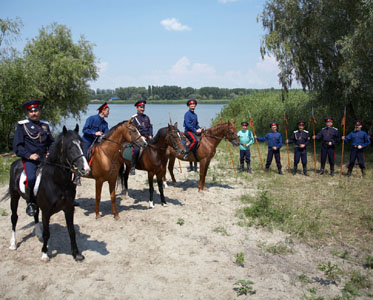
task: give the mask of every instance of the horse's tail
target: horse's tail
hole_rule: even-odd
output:
[[[120,168],[118,174],[117,181],[118,185],[120,183],[123,191],[124,185],[125,187],[125,182],[124,171],[125,171],[124,167],[124,163],[123,163]]]
[[[0,200],[0,202],[5,200],[9,198],[10,198],[10,190],[8,189],[6,193]]]

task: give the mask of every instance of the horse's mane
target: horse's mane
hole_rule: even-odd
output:
[[[217,124],[205,130],[207,132],[213,132],[218,129],[220,129],[221,126],[226,125],[226,123],[221,123],[223,124]]]
[[[163,127],[165,128],[160,128],[157,133],[155,137],[152,139],[147,142],[151,144],[156,144],[160,139],[161,138],[166,136],[167,128],[169,127]]]
[[[123,124],[123,123],[128,122],[128,120],[124,120],[126,121],[123,121],[112,127],[105,135],[106,138],[108,138],[115,132],[117,128]]]
[[[49,155],[45,161],[48,162],[56,162],[59,156],[58,150],[62,141],[63,137],[63,133],[60,133],[53,143],[50,149],[49,150]]]

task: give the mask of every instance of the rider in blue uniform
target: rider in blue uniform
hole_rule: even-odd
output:
[[[22,158],[25,173],[27,177],[25,191],[27,205],[26,212],[29,216],[34,216],[36,212],[36,198],[33,192],[36,180],[36,172],[39,165],[44,158],[48,155],[48,151],[54,140],[50,130],[48,122],[40,120],[40,111],[42,104],[40,100],[30,100],[23,104],[22,108],[26,109],[28,118],[18,122],[14,135],[13,148],[14,151],[18,157]]]
[[[256,137],[259,142],[263,142],[267,141],[268,143],[268,151],[266,164],[265,169],[267,172],[272,162],[273,156],[275,156],[276,163],[277,165],[279,175],[283,175],[281,162],[280,159],[280,149],[283,145],[282,141],[282,137],[280,133],[278,132],[277,131],[278,125],[275,121],[269,124],[272,131],[272,132],[267,133],[264,137]]]
[[[198,160],[196,153],[196,148],[198,144],[198,140],[197,135],[201,134],[202,130],[199,125],[198,120],[197,114],[194,112],[197,104],[197,102],[195,99],[191,99],[187,101],[187,105],[189,109],[185,114],[184,117],[184,121],[183,125],[185,129],[184,133],[190,142],[190,144],[185,155],[184,154],[184,159],[187,159],[190,151],[194,153],[195,158]],[[193,166],[191,161],[190,166],[188,170],[190,171],[193,170]],[[197,169],[197,162],[195,162],[194,167],[194,170],[196,173]]]
[[[98,114],[88,117],[82,130],[83,134],[84,147],[83,148],[84,155],[87,157],[87,153],[89,148],[94,142],[97,139],[109,131],[108,124],[105,120],[106,117],[108,117],[110,109],[106,102],[98,108]]]
[[[321,164],[320,175],[323,175],[325,171],[326,158],[328,157],[329,162],[330,166],[330,175],[334,177],[334,171],[335,149],[335,145],[339,142],[340,138],[339,133],[337,128],[333,127],[333,118],[329,117],[325,119],[326,125],[316,136],[313,136],[314,139],[322,139],[321,154]]]
[[[352,141],[351,146],[350,159],[348,167],[348,172],[346,176],[351,176],[352,170],[354,166],[356,159],[358,160],[359,166],[361,170],[363,178],[365,175],[364,152],[365,148],[370,145],[370,140],[368,134],[364,131],[362,131],[362,121],[355,121],[355,130],[351,132],[345,137],[343,135],[342,139],[346,142]]]
[[[153,137],[153,127],[149,117],[144,113],[145,111],[145,107],[146,101],[144,100],[139,100],[133,105],[137,108],[137,112],[136,114],[132,116],[133,120],[133,125],[135,125],[141,135],[145,137],[147,141],[152,139]],[[133,175],[135,174],[135,164],[139,154],[140,148],[135,145],[133,145],[133,153],[134,161],[132,166],[131,167],[130,174]]]
[[[293,143],[295,144],[294,151],[294,169],[292,170],[292,174],[295,175],[297,174],[297,167],[300,160],[301,159],[303,167],[303,174],[308,177],[307,168],[307,148],[310,139],[308,131],[304,130],[305,122],[301,121],[297,123],[298,127],[298,130],[294,131],[288,143]]]

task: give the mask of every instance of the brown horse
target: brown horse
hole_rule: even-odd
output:
[[[149,207],[154,208],[153,197],[154,188],[153,185],[153,177],[156,175],[162,206],[167,206],[163,191],[163,183],[162,179],[166,170],[166,166],[168,158],[166,155],[167,148],[170,147],[177,154],[182,156],[187,152],[181,138],[180,133],[177,127],[177,122],[173,125],[169,125],[166,127],[159,129],[155,137],[149,141],[148,147],[145,148],[140,158],[136,163],[136,169],[140,170],[144,170],[148,172],[149,192],[150,192]],[[123,173],[123,166],[118,174],[124,186],[127,194],[128,188],[128,176],[131,166],[131,162],[128,160],[124,160],[126,167],[125,171]]]
[[[210,162],[216,152],[216,148],[222,139],[225,138],[231,142],[233,146],[237,146],[241,143],[237,135],[237,130],[235,125],[235,121],[233,122],[228,121],[227,123],[219,124],[212,127],[206,130],[202,133],[200,143],[198,148],[196,152],[198,160],[200,163],[200,177],[198,185],[199,191],[206,188],[205,183],[205,179]],[[169,156],[169,160],[168,169],[170,173],[173,183],[176,183],[176,180],[174,176],[173,171],[175,161],[175,157],[182,160],[186,160],[181,155],[177,155],[170,147],[167,150],[166,155]],[[190,152],[186,161],[196,161],[194,154]],[[164,178],[165,181],[165,175]]]
[[[139,147],[146,147],[147,143],[133,124],[132,125],[132,119],[129,121],[124,121],[111,128],[103,137],[102,142],[95,146],[91,159],[91,172],[88,178],[94,178],[96,182],[96,206],[95,208],[96,218],[100,218],[99,208],[102,186],[105,181],[108,181],[113,213],[115,219],[119,219],[119,217],[116,206],[116,202],[115,189],[118,172],[124,161],[122,154],[124,142],[134,143]]]

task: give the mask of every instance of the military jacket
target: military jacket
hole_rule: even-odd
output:
[[[257,140],[261,142],[263,142],[267,141],[268,143],[268,148],[277,147],[277,148],[281,148],[283,144],[281,134],[278,132],[269,132],[263,137],[257,137]]]
[[[13,149],[17,156],[28,160],[30,156],[35,153],[42,157],[47,153],[54,140],[50,130],[49,123],[45,121],[37,121],[37,122],[27,119],[18,122],[15,132],[14,137],[13,145]]]
[[[102,118],[99,114],[95,114],[97,115],[90,116],[86,121],[82,131],[83,131],[83,140],[92,144],[96,137],[95,133],[99,131],[103,132],[104,134],[108,132],[108,124],[103,117]]]
[[[151,123],[150,118],[145,114],[138,114],[138,113],[131,117],[135,119],[133,119],[133,123],[139,131],[141,135],[147,138],[150,136],[153,136],[153,127]]]
[[[295,143],[295,145],[296,147],[302,144],[303,144],[307,147],[308,144],[310,139],[308,131],[304,130],[302,131],[299,130],[295,130],[297,131],[294,131],[289,141],[289,143]]]
[[[332,142],[332,145],[338,144],[340,140],[340,136],[337,128],[333,127],[327,128],[329,127],[325,127],[316,135],[316,139],[323,139],[321,140],[325,143]]]
[[[352,141],[352,147],[361,145],[363,148],[369,145],[370,145],[370,140],[368,135],[365,131],[359,130],[354,130],[346,136],[345,141],[347,142]]]

